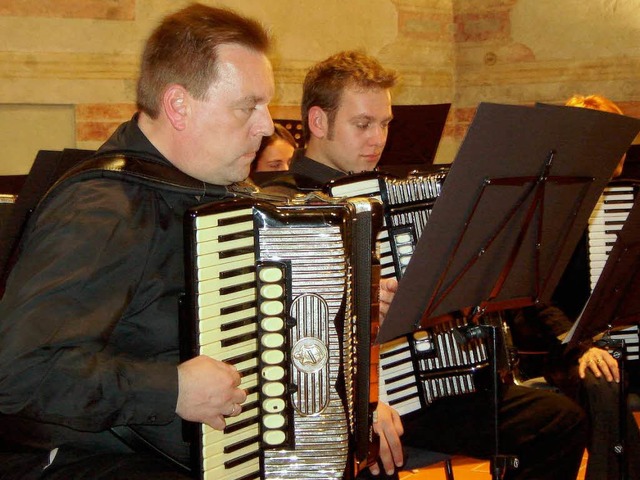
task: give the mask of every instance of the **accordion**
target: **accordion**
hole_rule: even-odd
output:
[[[484,339],[475,338],[462,345],[455,339],[455,329],[465,325],[464,319],[453,319],[430,328],[417,330],[408,335],[380,345],[380,397],[384,399],[402,415],[423,409],[439,398],[475,392],[477,388],[477,376],[489,366],[489,352]],[[329,184],[326,189],[329,194],[336,197],[369,196],[379,199],[384,204],[384,225],[378,237],[383,278],[401,278],[427,222],[449,169],[444,167],[436,171],[427,173],[413,172],[406,179],[373,172],[349,176]]]
[[[190,209],[185,220],[188,321],[190,355],[205,355],[234,365],[243,377],[241,385],[248,393],[241,415],[227,418],[225,431],[217,431],[203,424],[193,428],[193,468],[204,479],[349,479],[377,457],[372,415],[377,405],[378,352],[373,343],[378,325],[377,293],[380,272],[374,240],[381,225],[381,205],[376,201],[364,198],[341,201],[316,196],[295,201],[275,201],[257,196],[217,202]]]
[[[640,186],[640,180],[614,180],[606,186],[589,219],[587,240],[589,261],[589,278],[590,290],[593,291],[615,242],[617,238],[617,232],[621,230],[632,208]],[[627,354],[626,359],[637,363],[640,359],[640,341],[639,324],[615,329],[610,332],[611,338],[615,340],[624,340]]]

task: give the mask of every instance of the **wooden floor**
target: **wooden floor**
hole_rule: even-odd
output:
[[[454,457],[452,462],[455,480],[490,480],[491,478],[488,461],[482,461],[465,457]],[[422,469],[404,472],[400,473],[400,480],[445,480],[445,476],[443,464],[436,464]],[[587,454],[585,452],[577,480],[584,480],[586,465]],[[634,414],[640,426],[640,412]]]
[[[491,475],[488,461],[481,461],[464,457],[454,457],[452,462],[455,480],[491,480]],[[437,464],[429,467],[408,472],[400,472],[400,480],[446,480],[443,464]],[[577,480],[584,480],[586,455],[584,457]]]

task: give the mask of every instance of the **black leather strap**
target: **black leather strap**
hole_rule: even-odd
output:
[[[68,170],[65,174],[61,176],[49,190],[47,195],[66,182],[90,178],[112,178],[144,184],[167,190],[192,194],[196,196],[208,196],[222,198],[235,196],[231,190],[224,186],[209,184],[191,177],[174,167],[146,157],[129,153],[106,153],[91,157]]]

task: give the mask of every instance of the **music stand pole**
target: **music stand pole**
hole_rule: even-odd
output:
[[[493,454],[490,461],[490,469],[493,480],[501,480],[509,467],[517,469],[519,465],[519,460],[517,456],[500,454],[499,427],[499,397],[500,379],[498,367],[498,344],[497,327],[494,325],[480,324],[482,325],[474,325],[473,330],[469,333],[465,333],[458,331],[459,335],[455,335],[456,340],[460,343],[466,343],[470,338],[489,337],[490,341],[488,345],[489,355],[492,365],[491,375],[492,379],[491,412],[493,432]]]

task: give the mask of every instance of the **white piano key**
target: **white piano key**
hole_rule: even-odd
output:
[[[252,215],[253,211],[251,207],[234,210],[227,210],[205,215],[198,216],[195,220],[196,230],[204,229],[218,226],[226,220],[233,218],[239,218],[239,217]]]
[[[222,253],[227,253],[231,250],[239,250],[253,247],[254,243],[253,236],[220,243],[216,241],[213,241],[198,243],[196,247],[196,254],[199,258],[202,255],[210,255],[216,261],[224,261]]]
[[[253,229],[253,221],[250,220],[245,222],[231,224],[223,226],[217,226],[214,228],[199,228],[196,233],[195,237],[197,242],[202,243],[212,241],[219,241],[220,237],[227,235],[236,234],[247,232],[252,233]]]
[[[255,273],[252,272],[243,274],[221,279],[219,278],[203,279],[199,279],[197,286],[199,296],[204,294],[218,292],[223,289],[245,284],[253,285],[255,281]]]
[[[226,274],[235,270],[239,270],[251,268],[255,265],[255,257],[253,253],[248,253],[226,259],[226,262],[222,262],[210,255],[204,255],[197,258],[198,270],[197,275],[199,279],[211,279],[218,278],[222,275]]]

